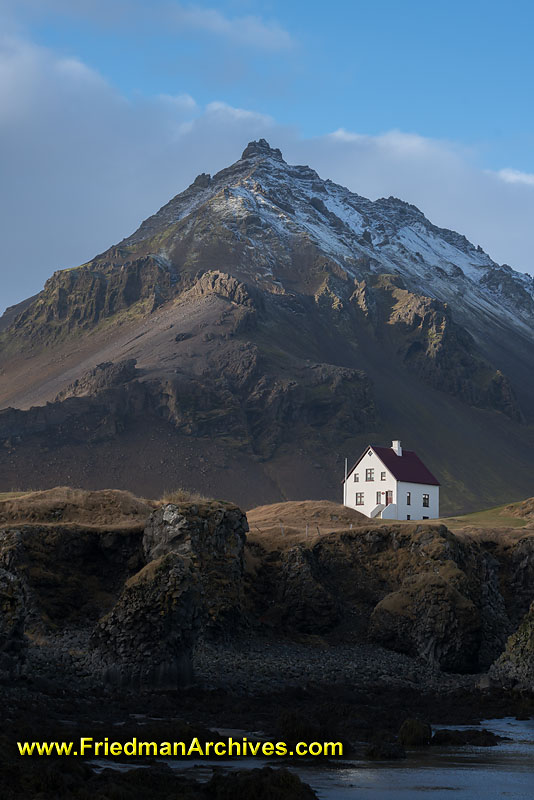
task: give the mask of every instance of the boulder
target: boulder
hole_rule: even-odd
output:
[[[437,746],[465,746],[469,745],[473,746],[484,747],[496,746],[501,741],[506,740],[503,738],[486,729],[472,729],[460,730],[440,729],[435,732],[430,744]]]
[[[369,633],[373,640],[393,649],[414,656],[421,656],[447,670],[458,672],[476,671],[478,664],[477,656],[481,637],[481,626],[479,612],[473,602],[462,594],[441,576],[434,573],[423,573],[406,578],[399,590],[390,593],[375,607],[370,620]]]
[[[125,583],[124,589],[111,611],[99,620],[91,636],[95,664],[102,673],[106,682],[134,687],[175,689],[188,684],[192,678],[192,648],[199,635],[227,636],[242,624],[243,604],[243,551],[247,527],[246,516],[233,504],[210,501],[164,504],[152,513],[145,527],[142,544],[146,565]]]
[[[432,731],[430,725],[417,719],[413,719],[409,718],[404,721],[399,730],[398,737],[399,744],[410,747],[428,745],[432,736]]]
[[[317,800],[317,796],[310,786],[302,781],[298,776],[286,769],[274,769],[269,766],[250,770],[237,770],[224,774],[216,772],[206,786],[206,796],[215,800],[249,800],[253,798],[265,800]]]
[[[371,741],[365,749],[364,754],[365,758],[372,760],[397,760],[406,758],[406,751],[400,742],[394,740],[387,733],[383,732],[374,735]]]

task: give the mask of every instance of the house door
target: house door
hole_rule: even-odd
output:
[[[385,502],[386,506],[393,503],[393,491],[391,490],[387,491],[386,492],[386,500]]]

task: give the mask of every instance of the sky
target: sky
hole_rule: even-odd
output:
[[[169,0],[0,0],[0,311],[38,291],[54,270],[79,265],[123,238],[202,172],[214,172],[237,159],[249,140],[264,137],[291,163],[309,164],[322,175],[372,199],[393,195],[417,205],[434,223],[460,231],[499,262],[533,274],[531,235],[534,212],[534,49],[531,45],[534,4],[522,0],[492,1],[349,0],[186,2]]]

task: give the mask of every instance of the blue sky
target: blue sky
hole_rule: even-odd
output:
[[[532,273],[530,230],[534,203],[533,4],[518,0],[510,2],[387,0],[313,2],[236,0],[182,3],[171,0],[0,0],[0,167],[4,167],[0,209],[5,226],[0,252],[3,281],[0,309],[38,289],[52,270],[84,261],[128,233],[201,171],[213,171],[236,159],[248,140],[264,134],[289,160],[312,164],[320,173],[371,197],[394,194],[416,204],[437,224],[455,228],[486,249],[496,259]]]
[[[83,4],[79,13],[49,13],[29,16],[29,28],[36,41],[82,60],[103,75],[127,96],[189,93],[202,105],[220,97],[233,106],[253,109],[273,116],[280,122],[297,126],[304,136],[319,136],[341,127],[372,135],[395,128],[429,137],[455,140],[479,148],[481,161],[492,169],[507,166],[534,172],[534,104],[532,100],[534,5],[530,2],[434,0],[400,2],[393,0],[332,0],[325,2],[241,2],[185,4],[182,8],[204,10],[206,17],[185,24],[179,19],[172,25],[172,3],[145,2],[120,4],[111,2],[115,12],[105,10],[105,4]],[[228,22],[226,31],[209,20],[209,10]],[[257,21],[255,38],[242,23],[248,19]],[[231,27],[242,28],[242,35],[227,35]],[[57,4],[57,9],[68,9],[68,4]],[[93,5],[93,13],[82,10]]]

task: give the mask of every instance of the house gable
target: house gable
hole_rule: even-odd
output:
[[[367,447],[359,458],[347,474],[347,483],[354,474],[359,466],[365,471],[365,464],[362,464],[365,458],[371,454],[375,456],[383,467],[389,478],[390,477],[395,478],[392,472],[380,457],[376,451],[375,447],[371,445]],[[364,481],[364,473],[361,480]],[[343,478],[342,483],[345,482]]]

